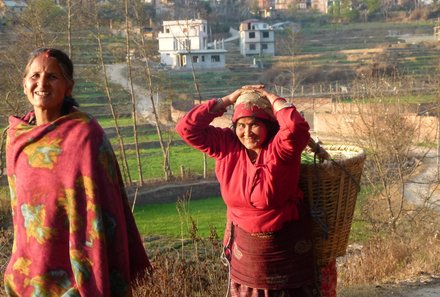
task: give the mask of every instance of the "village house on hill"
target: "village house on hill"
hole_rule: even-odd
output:
[[[224,48],[224,42],[220,41],[208,42],[208,24],[206,20],[197,19],[193,20],[176,20],[163,22],[163,31],[158,34],[159,48],[161,63],[176,69],[182,69],[194,67],[196,69],[212,69],[225,67],[225,53],[227,52]]]
[[[271,56],[275,56],[275,38],[274,32],[267,23],[261,21],[256,19],[250,19],[244,21],[240,23],[240,51],[241,55],[246,56],[260,55]]]

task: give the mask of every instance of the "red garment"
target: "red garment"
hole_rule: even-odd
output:
[[[130,283],[134,278],[143,274],[151,267],[129,207],[116,158],[103,130],[96,121],[84,113],[74,110],[70,114],[61,117],[53,122],[38,126],[30,124],[34,113],[29,113],[22,119],[11,117],[6,149],[8,178],[10,186],[14,228],[14,242],[11,259],[5,272],[5,287],[7,294],[16,296],[130,296]]]
[[[297,200],[304,196],[298,187],[301,153],[309,141],[309,125],[294,107],[285,108],[278,111],[276,115],[280,130],[267,146],[262,148],[254,165],[249,159],[245,148],[231,129],[227,128],[217,128],[210,125],[214,118],[222,116],[223,112],[211,114],[210,110],[216,101],[212,99],[206,103],[196,106],[180,120],[176,126],[176,130],[187,143],[216,159],[216,175],[220,184],[222,196],[227,206],[227,212],[228,220],[232,221],[246,231],[251,233],[275,231],[281,229],[285,222],[298,219]]]
[[[336,259],[335,259],[325,266],[321,268],[321,291],[322,297],[336,297],[337,295],[337,274]]]
[[[232,121],[235,123],[239,118],[246,117],[254,117],[265,120],[272,121],[276,121],[273,115],[268,114],[265,110],[256,105],[251,104],[248,102],[244,103],[241,103],[237,105],[237,103],[234,107],[234,113],[232,117]]]
[[[264,288],[276,290],[280,290],[292,288],[311,287],[316,286],[316,292],[320,291],[317,282],[316,266],[313,255],[311,219],[307,208],[299,204],[300,219],[286,223],[282,229],[274,232],[256,233],[247,233],[238,227],[234,227],[231,233],[232,237],[230,245],[230,271],[231,279],[243,285],[255,288]]]
[[[258,289],[246,286],[238,283],[232,280],[231,283],[231,297],[325,297],[320,295],[318,290],[313,286],[309,286],[298,288],[285,289],[281,290],[265,289]]]

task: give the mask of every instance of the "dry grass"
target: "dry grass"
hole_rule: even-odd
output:
[[[350,254],[341,261],[339,271],[340,287],[346,287],[364,285],[373,285],[385,283],[397,283],[402,281],[415,280],[425,276],[436,276],[440,274],[440,219],[437,211],[404,203],[404,211],[396,225],[388,224],[389,216],[387,205],[380,197],[371,197],[366,205],[371,231],[375,236],[363,244],[362,248]],[[400,198],[400,194],[396,192],[395,198],[391,204],[396,204]]]
[[[179,251],[165,253],[155,256],[151,259],[154,267],[154,273],[149,279],[138,284],[134,292],[134,297],[153,296],[192,296],[196,297],[213,296],[225,296],[227,289],[227,268],[221,264],[219,257],[207,257],[201,259],[195,255],[194,251],[187,251],[186,255],[182,255]]]
[[[396,282],[404,280],[415,279],[421,275],[437,275],[440,271],[440,240],[432,235],[426,238],[427,234],[419,234],[411,238],[404,238],[393,236],[377,237],[365,244],[361,252],[346,259],[339,269],[339,277],[341,281],[341,285],[345,287],[355,285],[376,284],[392,282]]]

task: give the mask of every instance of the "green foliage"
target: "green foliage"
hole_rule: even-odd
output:
[[[27,3],[28,4],[26,8],[20,16],[20,22],[25,25],[28,29],[33,30],[40,30],[40,33],[42,30],[55,31],[59,31],[59,26],[65,14],[61,7],[56,5],[54,1],[50,0],[32,0]],[[44,42],[43,40],[40,41]]]
[[[0,229],[3,228],[7,227],[11,224],[12,220],[11,213],[11,207],[10,203],[9,188],[6,186],[0,186]]]
[[[371,15],[378,13],[380,9],[380,0],[365,0],[366,5],[367,3],[368,10],[368,14]]]

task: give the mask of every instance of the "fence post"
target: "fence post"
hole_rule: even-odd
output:
[[[181,179],[184,180],[185,174],[185,169],[183,165],[181,165],[180,168]]]

